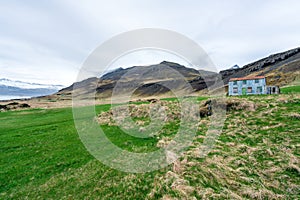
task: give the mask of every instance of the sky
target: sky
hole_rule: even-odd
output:
[[[133,0],[78,0],[74,1],[68,0],[37,1],[33,0],[0,0],[0,78],[6,78],[31,82],[69,85],[75,81],[81,67],[89,55],[100,45],[114,36],[124,32],[142,28],[158,28],[172,30],[184,35],[196,42],[206,51],[218,70],[226,69],[236,64],[242,66],[271,54],[291,49],[300,46],[300,19],[299,15],[300,1],[294,0],[263,0],[231,0],[221,1],[211,0],[207,1],[191,0],[182,1],[178,0],[153,0],[149,1]],[[113,68],[137,65],[155,64],[164,60],[175,61],[185,65],[185,63],[171,55],[160,54],[145,51],[116,62]]]

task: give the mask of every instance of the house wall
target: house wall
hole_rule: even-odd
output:
[[[265,78],[261,79],[255,79],[258,80],[258,83],[255,82],[255,80],[246,80],[246,82],[245,84],[243,80],[236,81],[236,86],[234,81],[230,81],[228,85],[229,85],[229,87],[228,94],[232,96],[237,95],[243,95],[243,89],[244,87],[246,91],[246,95],[255,94],[266,94],[266,82]],[[251,92],[248,91],[248,88],[252,87],[250,88],[252,88]],[[258,91],[258,87],[261,87],[261,92]],[[234,92],[235,88],[237,88],[237,93]]]
[[[266,93],[269,94],[279,94],[280,92],[280,88],[277,86],[267,86]]]

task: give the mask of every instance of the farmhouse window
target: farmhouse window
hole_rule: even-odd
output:
[[[247,80],[243,80],[243,84],[247,84]]]
[[[257,94],[261,94],[262,92],[262,87],[257,87]]]
[[[237,81],[235,81],[234,80],[233,85],[237,85]]]
[[[238,88],[236,87],[234,88],[233,89],[233,93],[238,93]]]
[[[255,83],[259,83],[259,79],[255,79]]]
[[[252,87],[248,87],[247,89],[247,93],[252,93]]]

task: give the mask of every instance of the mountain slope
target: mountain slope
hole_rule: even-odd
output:
[[[253,76],[262,75],[267,77],[267,83],[271,85],[275,85],[282,86],[286,85],[294,81],[299,76],[300,66],[300,48],[294,48],[296,49],[289,50],[284,52],[271,55],[267,57],[246,65],[241,68],[235,69],[230,69],[221,71],[220,73],[224,81],[224,83],[228,83],[229,79],[232,78],[248,76]]]

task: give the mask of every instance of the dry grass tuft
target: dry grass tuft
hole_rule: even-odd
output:
[[[294,119],[300,120],[300,113],[292,113],[288,116]]]
[[[228,111],[237,111],[241,110],[248,111],[252,111],[252,112],[256,110],[257,109],[257,105],[253,102],[243,99],[237,99],[231,98],[226,101],[226,106]]]
[[[244,195],[252,199],[259,199],[257,200],[270,199],[274,200],[281,199],[285,199],[284,196],[284,195],[275,194],[271,191],[266,189],[261,189],[257,190],[249,188],[245,188],[243,195]]]

